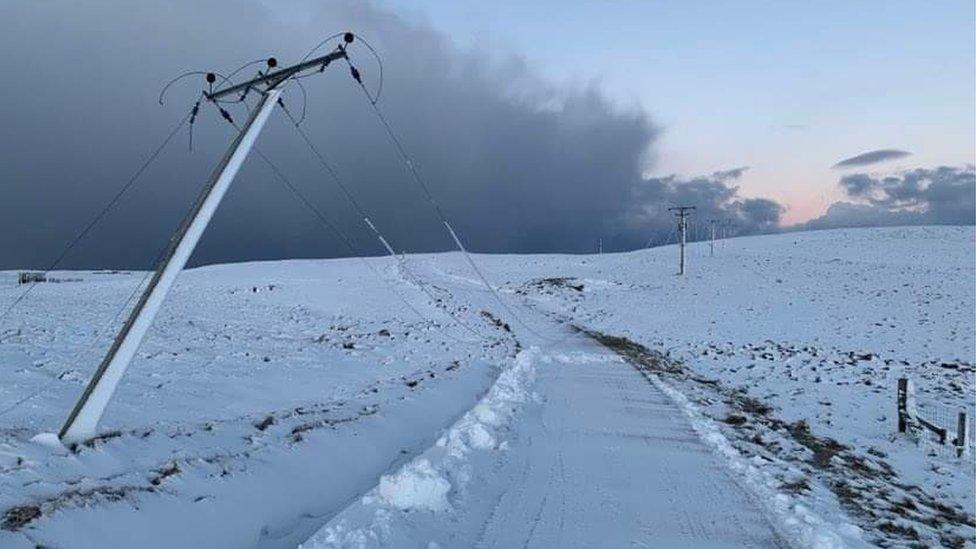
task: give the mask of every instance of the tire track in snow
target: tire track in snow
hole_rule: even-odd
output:
[[[690,545],[695,546],[778,547],[784,543],[754,502],[733,482],[723,464],[696,436],[681,410],[661,392],[649,387],[642,377],[607,350],[585,340],[573,340],[548,353],[533,351],[538,380],[533,389],[543,397],[491,434],[506,437],[504,443],[467,452],[462,463],[444,455],[444,445],[433,448],[422,457],[431,462],[441,478],[450,479],[449,504],[439,508],[397,508],[373,495],[350,507],[309,541],[308,547],[338,547],[411,546],[546,547],[567,544],[590,546]],[[444,437],[472,431],[463,420]],[[637,399],[649,401],[645,407],[632,405]]]

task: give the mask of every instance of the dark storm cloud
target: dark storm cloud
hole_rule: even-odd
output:
[[[842,168],[861,167],[908,156],[912,154],[910,152],[893,149],[881,149],[860,154],[837,162],[833,167],[836,168]]]
[[[386,75],[382,105],[445,210],[474,251],[591,251],[597,238],[620,229],[622,216],[629,213],[642,168],[656,131],[643,112],[616,109],[597,88],[558,89],[535,77],[522,60],[488,61],[483,54],[459,49],[437,33],[366,3],[351,0],[309,3],[307,11],[254,0],[236,2],[18,1],[0,3],[0,20],[12,22],[0,36],[8,81],[0,89],[0,182],[0,268],[44,267],[109,199],[196,99],[203,82],[184,80],[170,90],[164,107],[156,105],[156,94],[167,79],[187,69],[229,70],[247,61],[273,55],[283,62],[296,61],[325,34],[350,29],[366,37],[383,56]],[[450,249],[450,241],[405,171],[345,67],[338,65],[304,82],[309,96],[307,130],[381,229],[406,251]],[[183,132],[124,199],[66,259],[65,265],[76,267],[147,267],[177,224],[233,134],[212,109],[205,107],[195,128],[193,154],[188,153]],[[254,154],[245,165],[194,256],[193,264],[251,259],[349,255],[338,239],[324,230]],[[381,251],[279,112],[263,132],[258,146],[353,240],[359,254]],[[376,63],[355,43],[351,52],[371,88],[376,85]],[[293,111],[300,109],[301,97],[294,88],[285,97]],[[621,241],[637,240],[625,230]]]
[[[739,196],[738,187],[732,184],[743,175],[748,168],[742,167],[705,176],[682,178],[674,175],[646,179],[635,188],[632,197],[633,205],[626,219],[625,230],[621,230],[621,238],[642,238],[641,243],[634,240],[626,242],[630,246],[637,246],[649,243],[654,244],[665,241],[675,226],[674,215],[667,208],[677,206],[694,206],[690,236],[694,240],[706,238],[708,220],[728,221],[734,224],[736,234],[751,234],[776,230],[785,208],[773,200],[762,198],[744,198]]]
[[[976,172],[973,165],[961,167],[942,166],[932,169],[919,168],[895,175],[879,176],[864,174],[854,174],[842,177],[838,184],[852,201],[834,203],[824,215],[800,226],[800,228],[816,228],[930,224],[937,225],[971,225],[976,223]]]

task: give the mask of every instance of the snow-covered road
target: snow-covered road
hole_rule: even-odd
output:
[[[537,352],[533,358],[536,381],[532,387],[536,400],[511,422],[504,444],[461,463],[451,460],[447,466],[433,454],[422,459],[434,469],[429,477],[462,477],[464,486],[452,486],[451,508],[430,505],[431,492],[446,484],[431,482],[401,482],[388,492],[411,491],[407,505],[397,505],[397,496],[383,513],[383,497],[363,499],[330,522],[306,546],[334,547],[367,545],[473,547],[770,547],[783,545],[757,504],[732,480],[729,470],[692,429],[681,409],[614,353],[583,337],[573,337]],[[449,469],[464,469],[463,475]]]
[[[507,458],[505,490],[498,498],[477,545],[487,547],[649,547],[653,546],[712,547],[765,547],[778,545],[777,537],[754,503],[730,478],[728,470],[694,433],[681,411],[664,395],[614,355],[578,339],[552,354],[553,361],[538,370],[538,391],[544,403],[519,424],[519,440]]]

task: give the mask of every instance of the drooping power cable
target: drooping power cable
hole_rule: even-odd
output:
[[[269,167],[280,182],[294,194],[303,205],[309,209],[321,224],[336,235],[354,257],[358,258],[360,262],[388,287],[392,293],[398,297],[402,303],[425,322],[432,326],[445,336],[462,343],[477,343],[477,341],[464,340],[440,329],[438,324],[430,320],[412,304],[376,270],[374,266],[363,257],[358,254],[355,246],[350,239],[315,206],[284,174],[282,170],[262,151],[256,145],[253,150]],[[241,128],[228,116],[223,117],[240,133]],[[480,338],[487,339],[477,332],[476,333]]]
[[[352,64],[347,55],[346,60],[349,65],[352,76],[359,84],[374,113],[382,124],[395,149],[407,168],[413,179],[421,189],[459,251],[460,251],[473,271],[495,300],[521,325],[529,332],[545,340],[553,339],[539,332],[526,323],[500,296],[477,265],[464,245],[450,222],[433,196],[427,184],[417,169],[412,159],[405,149],[401,141],[372,96],[362,83],[361,73]]]
[[[70,240],[65,247],[52,263],[43,271],[45,275],[56,268],[67,255],[105,216],[110,210],[116,206],[122,197],[139,179],[146,170],[158,157],[166,147],[189,120],[193,112],[188,112],[164,139],[160,145],[154,150],[110,200],[75,237]],[[10,311],[26,297],[39,282],[34,280],[0,315],[0,321],[6,318]]]
[[[479,338],[485,339],[484,335],[466,323],[450,310],[446,305],[442,308],[439,300],[430,290],[424,282],[409,269],[403,257],[397,253],[387,239],[379,230],[342,180],[331,164],[325,158],[283,103],[279,101],[279,104],[317,160],[322,168],[339,188],[347,200],[355,209],[363,222],[376,237],[388,254],[395,259],[406,276],[426,294],[433,304],[450,316],[454,322]]]

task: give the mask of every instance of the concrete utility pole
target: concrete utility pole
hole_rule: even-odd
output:
[[[685,248],[687,237],[687,218],[691,215],[690,212],[696,208],[693,206],[680,206],[667,209],[674,212],[678,220],[678,227],[680,246],[679,275],[685,275]]]
[[[149,328],[164,299],[187,261],[274,107],[281,91],[275,88],[265,94],[252,112],[244,130],[238,136],[211,179],[203,199],[196,204],[191,215],[172,238],[170,248],[142,296],[61,430],[60,437],[64,442],[79,442],[94,436],[97,425],[116,388]]]
[[[206,99],[216,103],[218,99],[230,96],[237,98],[249,92],[261,95],[258,103],[212,174],[203,192],[171,239],[167,250],[158,265],[152,278],[59,432],[59,438],[65,443],[77,443],[95,436],[98,424],[116,389],[167,295],[193,252],[197,244],[279,99],[282,92],[281,85],[293,77],[308,72],[318,72],[332,61],[347,57],[342,46],[327,55],[260,76],[242,84],[205,92]],[[269,70],[277,66],[277,61],[272,58],[268,60]],[[206,81],[212,85],[217,78],[210,72]],[[352,34],[346,34],[345,41],[348,45],[352,40]]]

